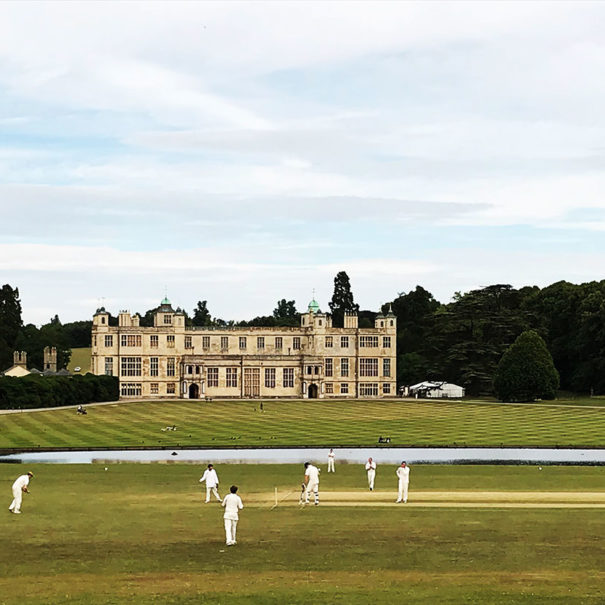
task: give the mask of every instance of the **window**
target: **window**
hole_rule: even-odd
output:
[[[313,371],[313,367],[311,366],[307,366],[307,371],[305,372],[309,375],[312,375]]]
[[[150,393],[154,395],[160,394],[159,393],[159,384],[157,383],[151,383],[150,386]]]
[[[106,322],[106,318],[103,316],[102,315],[101,322],[103,324],[107,323]]]
[[[247,347],[247,338],[245,337],[239,337],[239,348],[242,349],[246,349]]]
[[[333,376],[333,359],[331,358],[325,358],[325,377],[329,377]]]
[[[314,366],[314,373],[315,375],[319,375],[320,371],[320,366]]]
[[[301,348],[301,341],[300,337],[294,337],[293,340],[293,349],[296,350],[300,350]]]
[[[163,322],[165,325],[169,325],[172,324],[172,315],[164,315]]]
[[[236,368],[226,368],[226,387],[232,387],[236,388],[238,385],[237,381],[237,377],[238,369]]]
[[[276,337],[275,340],[275,349],[280,350],[283,348],[283,338],[281,337]]]
[[[199,375],[200,373],[200,366],[198,365],[195,366],[195,371],[196,375]]]
[[[185,336],[185,343],[184,345],[186,349],[190,349],[193,348],[192,341],[192,337],[190,336]]]
[[[325,387],[326,393],[327,394],[333,394],[333,384],[331,383],[326,383]]]
[[[389,358],[384,358],[383,361],[383,376],[388,377],[392,376],[391,375],[391,359]]]
[[[141,357],[121,357],[121,376],[142,376],[141,367]]]
[[[265,341],[264,337],[257,337],[257,349],[261,350],[264,349],[265,345]]]
[[[391,348],[391,337],[389,336],[385,336],[382,340],[382,344],[383,348]]]
[[[341,394],[348,394],[349,392],[349,387],[348,383],[342,383],[340,386],[340,390]]]
[[[113,376],[113,358],[111,357],[106,357],[105,360],[105,375],[109,376]]]
[[[192,375],[193,373],[193,365],[187,365],[186,367],[186,371],[187,375]]]
[[[96,347],[97,345],[97,336],[95,335],[93,339],[93,346]]]
[[[207,369],[207,379],[208,387],[218,387],[219,383],[219,367],[211,367]]]
[[[176,390],[175,387],[175,383],[167,383],[166,386],[166,390],[167,394],[175,394]]]
[[[361,336],[360,339],[360,347],[363,347],[374,348],[378,347],[378,336]]]
[[[123,334],[121,337],[121,347],[140,347],[142,343],[142,335],[127,335]]]
[[[265,387],[270,388],[275,388],[276,384],[276,369],[274,368],[265,368]]]
[[[175,366],[175,358],[173,357],[168,357],[167,360],[167,376],[174,376],[176,375]]]
[[[341,336],[341,348],[348,348],[349,346],[349,337],[347,336]]]
[[[225,336],[223,336],[220,341],[221,349],[223,350],[227,350],[229,346],[229,338]]]
[[[325,347],[328,348],[332,348],[333,346],[333,337],[331,336],[326,336],[325,339]]]
[[[378,358],[360,358],[360,376],[378,376]]]
[[[360,396],[378,396],[378,383],[362,383],[359,385],[360,391]]]
[[[150,376],[158,376],[159,374],[159,358],[157,357],[151,357],[150,360]]]
[[[348,377],[349,375],[349,359],[347,358],[342,358],[340,364],[340,372],[342,377]]]
[[[283,368],[283,388],[294,388],[294,368]]]
[[[153,348],[158,348],[159,340],[159,339],[158,335],[151,335],[150,338],[150,347]]]
[[[383,394],[390,394],[391,392],[391,387],[390,383],[384,383],[383,386]]]
[[[126,397],[141,396],[141,383],[121,383],[121,396]]]
[[[208,336],[203,336],[202,339],[202,348],[207,349],[211,348],[210,347],[210,337]]]
[[[112,347],[113,345],[113,336],[111,335],[105,335],[104,340],[105,347]]]
[[[170,348],[174,348],[175,346],[175,336],[173,335],[167,335],[167,347]]]

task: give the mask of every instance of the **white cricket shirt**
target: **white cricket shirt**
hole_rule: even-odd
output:
[[[404,469],[404,467],[400,466],[397,470],[396,473],[402,483],[409,483],[409,479],[410,469],[407,465]]]
[[[207,469],[204,474],[200,480],[200,482],[206,481],[206,485],[211,488],[215,487],[219,484],[219,480],[216,472],[213,468],[212,470]]]
[[[376,470],[376,464],[373,460],[371,463],[369,461],[365,466],[366,470]]]
[[[13,484],[12,488],[13,490],[17,489],[22,490],[23,488],[24,487],[28,485],[30,479],[29,475],[25,474],[26,475],[19,476],[15,481]]]
[[[225,496],[222,502],[222,506],[225,508],[224,519],[233,520],[239,520],[238,511],[239,510],[243,509],[243,504],[241,498],[236,494],[230,493]]]
[[[318,468],[313,465],[309,465],[305,470],[305,474],[309,479],[308,483],[310,484],[314,484],[319,483],[319,472]]]

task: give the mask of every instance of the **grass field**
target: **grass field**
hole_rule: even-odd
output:
[[[562,446],[604,447],[605,443],[605,407],[455,402],[421,402],[405,400],[383,401],[324,401],[316,400],[294,401],[265,401],[262,414],[256,401],[176,401],[136,402],[88,407],[88,416],[77,416],[74,409],[67,409],[0,415],[0,448],[103,447],[146,446],[169,447],[188,446],[212,447],[225,446],[278,446],[282,445],[353,446],[376,445],[379,436],[391,436],[391,446],[455,445]],[[176,425],[177,431],[161,432],[163,427]]]
[[[198,480],[203,468],[192,465],[109,465],[44,465],[30,466],[0,464],[0,490],[9,505],[11,481],[31,467],[35,474],[29,496],[25,495],[22,516],[5,514],[0,535],[0,602],[4,604],[133,604],[164,603],[184,605],[196,603],[262,604],[335,603],[505,604],[594,605],[605,601],[605,467],[488,467],[416,466],[412,468],[409,505],[395,505],[395,467],[379,467],[375,492],[368,493],[362,466],[336,466],[336,474],[321,473],[321,506],[301,508],[297,505],[301,466],[218,466],[222,494],[231,482],[238,483],[244,504],[235,547],[225,547],[221,508],[215,503],[205,505]],[[272,509],[276,486],[280,505]]]
[[[91,347],[86,348],[77,348],[71,349],[72,354],[68,368],[69,372],[80,374],[85,374],[90,371],[91,363]],[[74,369],[78,367],[82,368],[77,372]]]

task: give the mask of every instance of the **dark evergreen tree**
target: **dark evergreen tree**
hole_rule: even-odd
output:
[[[342,271],[336,275],[334,282],[334,290],[332,298],[329,305],[333,320],[334,327],[343,327],[345,311],[352,312],[359,312],[359,305],[355,303],[351,287],[349,278],[346,272]]]
[[[6,369],[13,365],[13,353],[18,335],[22,325],[21,310],[21,304],[19,298],[19,292],[18,288],[13,288],[9,285],[5,283],[0,290],[0,372]]]
[[[207,307],[207,301],[198,301],[197,305],[193,312],[192,320],[192,325],[200,327],[211,326],[213,322],[209,311]]]
[[[522,333],[508,349],[504,354],[498,365],[494,380],[494,386],[497,396],[504,401],[533,401],[537,399],[554,399],[559,385],[559,375],[554,365],[552,357],[546,346],[546,344],[536,331],[530,330]]]

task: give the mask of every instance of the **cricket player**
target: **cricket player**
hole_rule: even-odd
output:
[[[373,491],[377,465],[371,456],[365,466],[367,473],[368,482],[370,491]]]
[[[236,530],[239,517],[238,511],[244,508],[241,498],[237,494],[238,487],[233,484],[230,488],[230,493],[226,496],[222,502],[222,506],[225,508],[224,517],[224,523],[226,535],[226,544],[228,546],[237,544],[236,539]]]
[[[305,462],[305,467],[304,484],[306,485],[305,500],[305,504],[309,504],[309,496],[312,491],[314,494],[314,502],[316,506],[319,504],[319,496],[318,492],[319,488],[319,469],[309,462]]]
[[[27,474],[19,476],[14,482],[12,486],[13,500],[9,508],[9,511],[15,514],[20,514],[22,510],[20,510],[22,501],[23,493],[29,493],[28,486],[31,478],[34,476],[32,472],[28,472]]]
[[[333,449],[330,449],[328,456],[328,468],[327,472],[335,472],[335,468],[334,464],[335,460],[335,455]]]
[[[219,480],[216,472],[214,469],[212,464],[208,464],[208,466],[199,482],[206,482],[206,498],[205,503],[209,503],[210,499],[211,491],[218,501],[222,502],[219,494],[217,489],[219,484]]]
[[[405,461],[403,461],[396,471],[399,480],[398,483],[398,496],[397,503],[407,503],[408,495],[409,478],[410,470]]]

